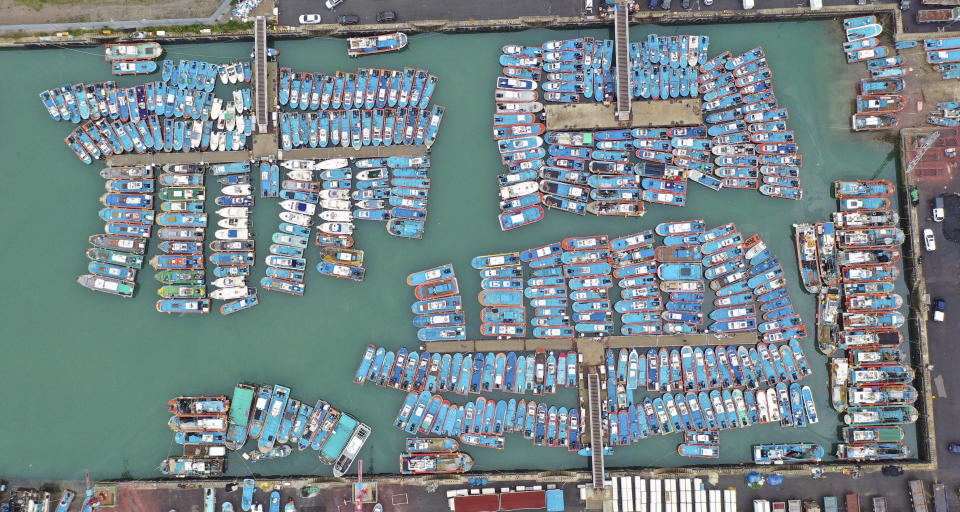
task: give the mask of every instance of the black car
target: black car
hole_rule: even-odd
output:
[[[395,22],[397,18],[395,11],[384,11],[377,14],[376,19],[377,23],[388,23]]]
[[[882,469],[882,475],[894,477],[903,475],[905,473],[901,467],[892,465],[890,466],[884,466]]]
[[[337,21],[340,25],[354,25],[358,24],[360,20],[358,16],[354,14],[349,14],[343,15],[338,16]]]

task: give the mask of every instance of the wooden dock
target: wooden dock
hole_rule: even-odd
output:
[[[616,118],[616,104],[607,105],[597,102],[574,104],[545,104],[546,130],[579,130],[618,129],[638,127],[699,125],[703,123],[701,100],[697,98],[676,99],[652,101],[642,100],[632,101],[630,110],[632,117],[630,121],[625,123],[618,122]]]
[[[602,364],[604,349],[671,347],[725,345],[744,345],[757,343],[759,340],[755,332],[741,332],[737,333],[717,334],[712,333],[679,335],[640,335],[603,337],[599,342],[594,338],[526,339],[443,341],[424,342],[425,350],[434,353],[499,352],[531,352],[541,348],[550,351],[567,351],[576,349],[579,353],[584,354],[580,347],[585,345],[596,346],[600,348],[598,361],[584,364]]]

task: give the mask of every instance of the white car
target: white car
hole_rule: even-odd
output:
[[[304,14],[299,16],[299,24],[304,25],[317,24],[321,22],[321,15],[317,14]]]
[[[927,228],[922,231],[923,236],[924,244],[926,251],[931,252],[936,250],[936,241],[934,233],[932,229]]]
[[[344,2],[344,0],[326,0],[325,5],[328,9],[332,10],[333,9]]]

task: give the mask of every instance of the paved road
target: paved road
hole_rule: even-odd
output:
[[[960,379],[953,367],[958,348],[956,334],[960,320],[960,244],[947,240],[943,235],[941,228],[943,224],[933,222],[931,218],[932,198],[943,193],[960,193],[960,178],[929,177],[915,178],[920,194],[920,202],[918,206],[919,229],[929,228],[934,231],[937,243],[935,252],[924,252],[923,261],[927,290],[931,297],[943,297],[948,303],[945,322],[928,322],[930,360],[934,367],[932,371],[934,400],[934,415],[937,439],[937,450],[940,467],[945,470],[960,471],[960,455],[948,453],[945,448],[948,442],[960,442],[960,434],[957,430],[957,420],[960,416]],[[951,211],[950,215],[960,215],[960,211]]]
[[[432,20],[452,20],[456,21],[497,19],[547,15],[570,16],[578,16],[582,5],[580,0],[489,0],[485,1],[461,0],[444,1],[424,0],[348,0],[331,11],[325,7],[323,0],[278,0],[279,8],[279,25],[299,26],[298,18],[301,14],[310,13],[320,14],[323,18],[323,23],[334,23],[337,16],[347,14],[354,14],[360,17],[360,24],[374,24],[378,12],[391,10],[396,13],[399,21]]]
[[[121,29],[134,29],[151,26],[162,26],[204,24],[211,25],[216,23],[231,6],[231,0],[223,0],[219,7],[209,18],[191,18],[121,21],[83,22],[72,23],[38,24],[0,25],[0,33],[22,32],[29,33],[49,33],[61,31],[98,29],[102,28]]]

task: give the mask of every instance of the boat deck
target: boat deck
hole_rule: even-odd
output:
[[[632,119],[627,123],[619,123],[616,117],[616,104],[589,103],[571,104],[545,104],[546,124],[547,130],[574,130],[621,129],[625,127],[678,126],[704,124],[700,98],[683,98],[659,101],[640,100],[631,102]]]
[[[358,423],[354,418],[344,413],[341,416],[333,431],[325,442],[321,451],[321,457],[334,461],[340,455]]]
[[[755,332],[741,332],[724,334],[650,335],[615,336],[605,337],[599,344],[592,338],[544,339],[516,339],[498,340],[494,339],[455,341],[433,341],[424,343],[424,349],[432,353],[481,352],[499,352],[516,351],[531,352],[541,347],[549,351],[572,350],[576,347],[579,353],[581,347],[587,344],[605,349],[609,348],[613,349],[633,347],[666,347],[753,344],[759,342]]]

